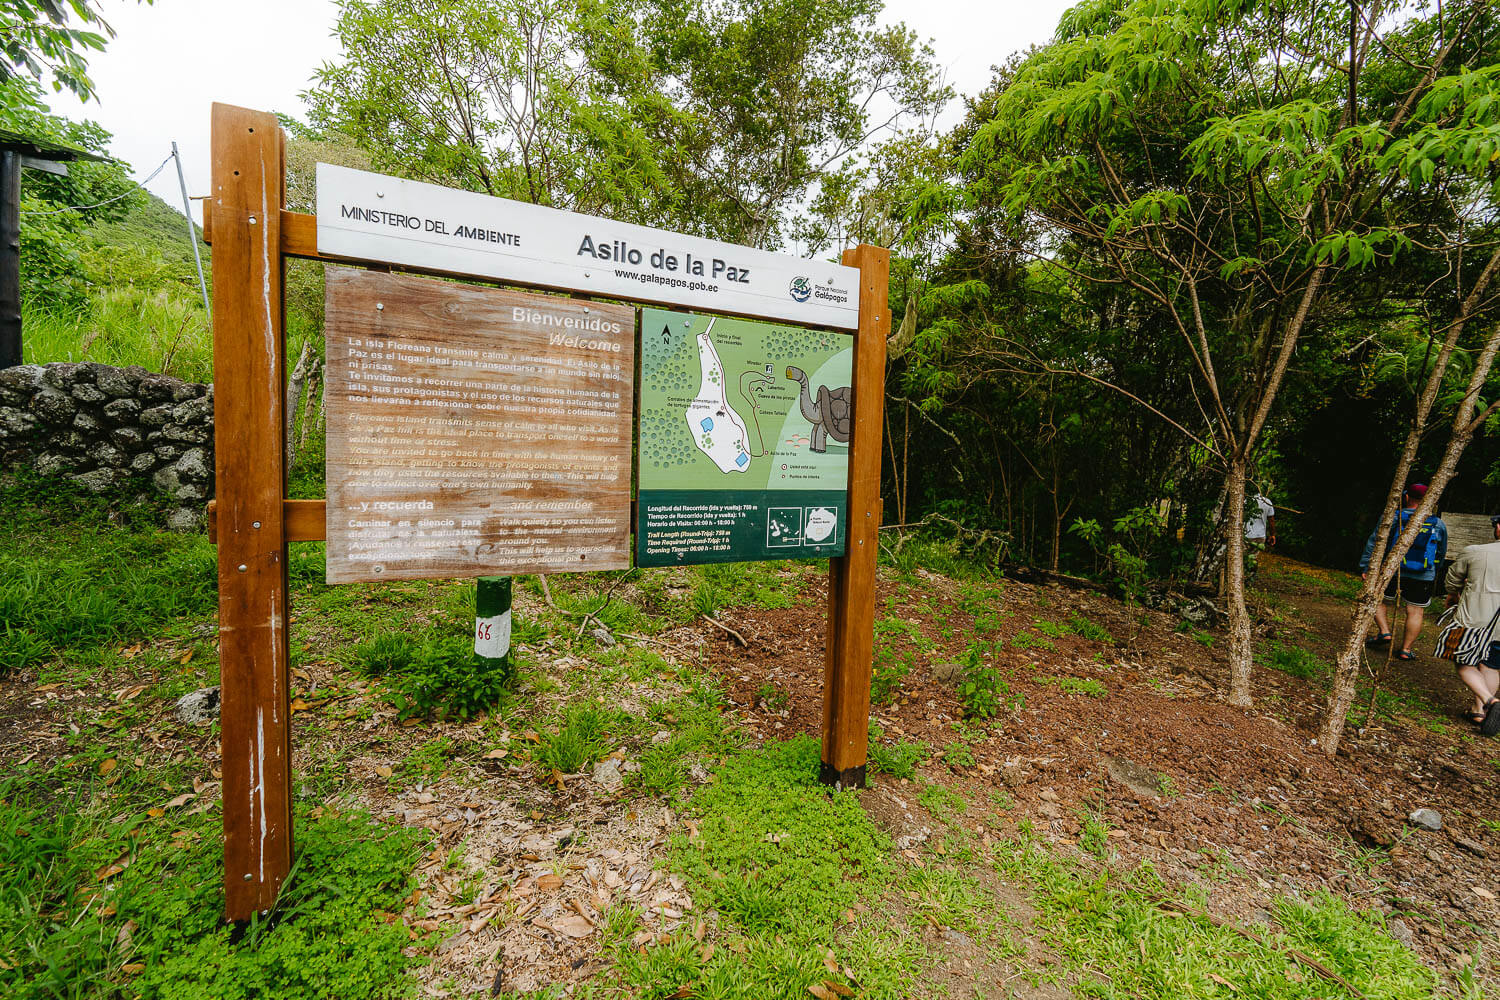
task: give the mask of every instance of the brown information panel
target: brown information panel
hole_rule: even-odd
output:
[[[344,268],[327,269],[327,579],[329,583],[613,569],[628,567],[635,312],[628,307]]]

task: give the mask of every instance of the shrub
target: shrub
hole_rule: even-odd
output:
[[[965,669],[958,690],[966,717],[985,719],[993,718],[1000,713],[1010,692],[1008,684],[1001,675],[999,670],[991,666],[970,663]]]
[[[916,657],[911,653],[899,654],[883,642],[877,650],[872,668],[871,685],[871,701],[875,703],[885,703],[893,700],[904,679],[910,672]]]
[[[1075,613],[1069,618],[1068,627],[1072,633],[1082,638],[1105,643],[1113,644],[1114,638],[1108,630],[1080,614]]]
[[[419,641],[404,635],[385,632],[354,648],[351,658],[356,669],[368,676],[383,678],[393,703],[403,717],[416,716],[469,719],[499,703],[514,677],[514,653],[509,667],[475,656],[469,636],[428,637]]]
[[[872,739],[868,751],[868,759],[871,766],[876,770],[896,778],[914,779],[916,766],[928,757],[930,752],[926,744],[920,741],[903,740],[888,746]]]

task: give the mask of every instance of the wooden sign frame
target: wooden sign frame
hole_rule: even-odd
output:
[[[204,235],[212,246],[215,407],[216,501],[210,505],[210,533],[218,545],[225,904],[226,919],[239,922],[269,911],[291,868],[293,849],[288,644],[288,542],[325,540],[325,502],[286,499],[284,269],[288,257],[335,261],[318,253],[315,216],[285,210],[285,137],[274,114],[214,103],[212,111],[212,189],[204,205]],[[865,785],[878,538],[886,341],[891,327],[888,303],[889,250],[864,244],[844,252],[842,262],[860,271],[859,323],[854,342],[854,430],[849,448],[847,555],[830,560],[821,781],[841,788]]]

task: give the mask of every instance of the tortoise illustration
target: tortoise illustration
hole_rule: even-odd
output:
[[[846,386],[831,390],[825,385],[818,386],[815,402],[809,387],[808,377],[803,371],[795,367],[788,367],[786,373],[788,379],[799,383],[801,388],[800,401],[801,414],[812,424],[810,451],[818,453],[826,452],[827,437],[832,437],[837,443],[848,443],[852,432],[852,389]]]

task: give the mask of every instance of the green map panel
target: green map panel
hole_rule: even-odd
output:
[[[849,437],[852,431],[852,336],[825,331],[645,308],[642,313],[637,547],[639,565],[679,565],[698,562],[802,557],[842,554]],[[727,519],[723,510],[706,510],[704,516],[715,521],[733,520],[730,547],[705,524],[691,529],[689,515],[649,517],[647,495],[670,490],[674,506],[695,507],[687,493],[713,493],[696,506],[744,508]],[[765,538],[783,539],[795,527],[798,544],[773,544]],[[672,541],[652,535],[671,531]]]
[[[636,564],[643,567],[837,556],[845,552],[846,491],[798,490],[640,490],[638,507]]]

